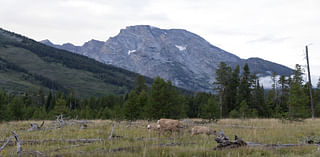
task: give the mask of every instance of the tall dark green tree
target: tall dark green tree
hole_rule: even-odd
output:
[[[289,94],[289,114],[290,118],[297,118],[304,117],[308,116],[308,112],[306,104],[308,102],[308,98],[304,90],[303,89],[303,79],[302,75],[303,75],[301,66],[297,64],[294,73],[290,87]]]
[[[183,105],[184,101],[182,97],[180,97],[178,91],[175,89],[177,88],[173,86],[171,81],[169,80],[166,85],[167,87],[165,92],[167,96],[165,108],[165,111],[168,116],[168,117],[173,118],[180,118],[184,113],[184,109]]]
[[[68,112],[67,104],[66,100],[62,97],[60,97],[56,100],[56,104],[53,110],[53,114],[54,116],[62,114],[62,115],[66,115]]]
[[[187,117],[192,118],[190,117],[194,118],[198,116],[197,112],[198,114],[197,110],[199,110],[198,106],[195,104],[194,100],[194,96],[192,95],[191,96],[187,96],[186,98],[186,101],[188,108],[187,112],[186,110]]]
[[[232,71],[231,67],[228,67],[225,62],[221,62],[219,65],[217,70],[216,71],[216,81],[212,84],[214,85],[214,89],[218,92],[219,96],[219,102],[220,116],[218,117],[222,118],[222,116],[227,114],[229,110],[228,107],[228,103],[227,105],[225,100],[226,96],[227,87],[231,78]]]
[[[76,108],[76,102],[75,93],[73,89],[69,89],[69,91],[67,95],[66,94],[67,98],[67,100],[66,98],[68,108],[70,111]]]
[[[137,101],[140,106],[141,106],[141,110],[140,117],[138,118],[147,119],[148,119],[148,111],[149,113],[148,108],[149,96],[147,92],[143,90],[142,90],[138,96],[138,100]]]
[[[38,102],[36,103],[40,106],[44,106],[45,104],[45,95],[42,85],[39,90],[39,92],[37,96],[38,99],[37,100]]]
[[[162,79],[160,77],[156,77],[151,87],[150,100],[150,101],[148,104],[147,110],[149,111],[148,114],[149,119],[155,119],[164,118],[164,117],[168,118],[169,115],[165,112],[165,106],[167,106],[166,102],[167,97],[166,93],[167,89],[166,82]]]
[[[7,94],[0,90],[0,121],[6,120],[10,117],[8,117],[7,109],[8,99]]]
[[[251,113],[250,109],[246,101],[247,100],[243,100],[240,104],[240,107],[239,112],[241,116],[242,119],[249,117],[250,117]]]
[[[135,90],[137,93],[138,94],[143,91],[147,92],[148,91],[148,87],[146,86],[144,76],[140,75],[138,75],[136,79],[136,86]]]
[[[55,106],[52,106],[52,98],[53,100],[52,94],[50,91],[49,94],[46,100],[45,106],[46,112],[50,112],[48,111],[50,110]]]
[[[138,119],[142,110],[142,108],[138,102],[138,97],[136,93],[137,92],[131,91],[129,94],[128,98],[125,102],[123,106],[123,112],[126,120],[134,121],[134,120]]]
[[[280,90],[279,95],[279,106],[280,104],[279,112],[284,113],[284,112],[288,112],[288,109],[289,87],[290,84],[289,79],[288,79],[283,75],[281,76],[280,77],[278,82]]]
[[[22,98],[18,97],[13,98],[9,103],[8,106],[8,112],[10,116],[10,119],[13,120],[23,120],[24,116],[25,106],[23,103],[23,102]]]
[[[240,82],[240,67],[238,64],[233,70],[232,74],[231,79],[228,84],[227,89],[228,89],[226,93],[226,100],[229,107],[228,113],[229,112],[236,108],[236,104],[239,104],[238,99],[237,101],[239,88]]]
[[[272,86],[271,90],[268,91],[268,94],[266,104],[269,112],[268,115],[272,113],[273,114],[269,116],[274,116],[279,115],[281,111],[280,112],[280,107],[278,101],[278,89],[277,91],[278,86],[278,82],[276,77],[276,73],[274,72],[273,71],[271,78],[272,82]]]
[[[172,85],[171,81],[165,82],[162,78],[158,77],[156,77],[152,85],[150,93],[150,98],[147,106],[146,107],[147,112],[148,110],[148,115],[146,116],[150,119],[169,118],[178,118],[185,114],[185,110],[184,112],[185,106],[185,99],[181,97],[179,97],[179,94],[175,87]]]
[[[200,118],[201,115],[200,115],[202,111],[200,110],[204,107],[201,106],[203,106],[207,103],[209,98],[211,95],[207,93],[202,92],[198,92],[195,96],[190,96],[188,99],[188,117],[199,118]]]
[[[315,115],[316,117],[320,117],[320,77],[317,84],[317,87],[315,91],[314,98],[315,96],[314,100],[315,106]]]
[[[248,64],[246,63],[243,68],[243,73],[241,75],[239,88],[238,95],[239,102],[241,102],[245,101],[246,103],[250,102],[251,93],[251,89],[250,72]]]
[[[265,105],[264,93],[264,89],[263,86],[260,86],[259,78],[255,75],[257,74],[253,74],[251,77],[252,90],[251,99],[250,97],[252,109],[256,109],[258,112],[260,116],[266,116],[266,117],[270,116],[270,111],[268,107],[268,106]]]
[[[217,101],[216,101],[214,97],[210,97],[207,102],[207,103],[201,106],[202,107],[201,110],[201,118],[208,119],[215,119],[219,117],[220,115],[219,105]]]

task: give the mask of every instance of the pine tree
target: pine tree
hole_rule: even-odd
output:
[[[38,104],[39,106],[43,106],[45,103],[45,94],[43,90],[43,89],[42,85],[39,90],[38,97]]]
[[[244,100],[240,103],[240,107],[239,111],[241,115],[242,120],[243,119],[250,116],[251,112],[250,114],[250,110],[249,107],[246,101]]]
[[[266,106],[265,99],[265,90],[263,86],[260,86],[259,81],[258,79],[257,95],[257,104],[262,107],[259,108],[263,110],[258,110],[259,114],[260,115],[264,117],[271,117],[270,114],[271,116],[270,112],[271,112],[267,105]]]
[[[107,107],[103,108],[103,109],[99,114],[100,119],[110,119],[112,116],[112,110],[110,108]]]
[[[229,110],[225,100],[226,96],[227,87],[231,78],[231,75],[232,71],[231,67],[228,67],[225,62],[221,62],[219,65],[217,70],[216,71],[216,80],[213,84],[216,91],[218,92],[219,96],[219,102],[220,116],[218,117],[222,118],[222,116],[227,114]]]
[[[269,90],[267,96],[266,105],[268,109],[269,112],[267,113],[267,117],[271,116],[275,116],[275,114],[280,114],[276,112],[272,112],[277,108],[278,111],[280,109],[279,106],[276,106],[274,100],[275,95],[275,91],[273,90]]]
[[[244,65],[243,72],[241,75],[240,83],[239,88],[238,98],[240,102],[241,102],[245,101],[246,103],[250,102],[251,92],[250,73],[249,67],[247,63]]]
[[[183,97],[181,97],[176,89],[177,88],[173,86],[171,81],[169,80],[167,83],[166,93],[167,97],[167,103],[166,101],[165,111],[169,118],[173,118],[175,119],[179,118],[183,116],[185,111],[184,112],[184,107],[183,107],[185,102],[184,101]]]
[[[139,95],[138,98],[137,103],[138,101],[138,103],[141,107],[141,113],[139,118],[146,119],[148,118],[148,112],[147,114],[148,110],[147,109],[149,100],[149,96],[147,92],[143,90],[142,90]]]
[[[138,118],[140,115],[140,113],[142,109],[139,105],[138,102],[138,98],[137,94],[133,91],[132,90],[129,94],[128,98],[124,104],[123,107],[123,112],[126,120],[134,121],[134,120],[138,119]]]
[[[238,97],[238,93],[240,82],[240,67],[238,64],[233,71],[232,73],[231,80],[227,82],[229,82],[229,83],[227,87],[228,91],[226,94],[227,103],[229,107],[227,108],[229,108],[228,112],[229,112],[236,108],[238,106],[235,104],[240,104],[237,99]]]
[[[316,117],[320,117],[320,77],[318,80],[317,86],[314,97],[316,98],[314,98],[315,108],[315,115]]]
[[[136,79],[136,86],[135,90],[137,93],[138,94],[143,91],[147,92],[148,91],[148,87],[146,86],[144,76],[140,75],[138,75]]]
[[[308,100],[308,98],[306,94],[303,89],[303,80],[302,75],[303,75],[301,66],[297,64],[294,73],[290,87],[289,94],[289,115],[291,119],[297,118],[306,117],[308,112],[307,113],[306,103]]]
[[[7,94],[0,90],[0,122],[8,119],[9,118],[7,114],[7,109],[8,99]]]
[[[149,119],[153,119],[168,118],[169,115],[165,112],[167,104],[166,105],[167,94],[166,96],[167,87],[165,81],[159,77],[156,77],[152,85],[151,90],[150,101],[148,104],[147,110],[149,114],[148,115]]]
[[[202,105],[201,114],[201,118],[208,119],[215,119],[219,117],[220,116],[219,105],[217,101],[216,101],[214,97],[210,97],[207,102],[206,104]]]
[[[91,109],[94,109],[96,106],[97,102],[95,97],[92,96],[89,98],[88,105]]]
[[[53,115],[54,116],[62,114],[62,115],[66,115],[68,112],[67,105],[66,107],[67,103],[66,101],[63,97],[59,97],[56,101],[56,104],[54,108],[52,113]]]
[[[8,112],[10,116],[10,119],[13,120],[23,120],[25,108],[25,104],[24,106],[23,101],[22,99],[18,97],[15,97],[9,102],[8,107]]]
[[[123,119],[124,117],[124,115],[122,111],[122,106],[120,104],[116,104],[116,106],[115,104],[112,110],[111,119],[117,121],[119,121]]]
[[[288,106],[289,90],[289,80],[283,75],[281,76],[280,77],[278,83],[280,88],[279,99],[279,111],[285,113],[283,112],[288,112]]]
[[[199,116],[199,105],[195,103],[195,97],[192,95],[188,97],[187,96],[186,101],[188,110],[186,111],[187,117],[192,118],[198,118]]]
[[[46,112],[50,112],[48,111],[53,108],[50,107],[52,107],[51,104],[52,98],[52,94],[50,91],[49,94],[46,100],[45,106]]]
[[[189,108],[193,107],[194,108],[193,110],[195,111],[193,111],[196,116],[196,118],[200,118],[201,117],[201,113],[203,113],[203,109],[206,104],[207,104],[208,100],[212,95],[208,93],[200,92],[194,97],[193,101],[193,105],[195,106],[190,106]],[[220,115],[219,116],[220,118]]]
[[[84,115],[83,115],[85,119],[94,119],[96,114],[95,113],[91,107],[87,105],[84,110]]]
[[[47,115],[46,109],[43,105],[43,107],[38,107],[34,108],[33,115],[32,114],[32,119],[43,120],[48,118]]]
[[[264,116],[268,117],[270,113],[268,106],[265,105],[264,94],[264,90],[263,85],[261,88],[260,84],[259,79],[256,75],[257,74],[253,74],[251,77],[252,90],[251,95],[252,97],[250,98],[251,102],[251,108],[257,110],[260,116]]]
[[[69,89],[69,93],[65,96],[67,96],[66,102],[67,100],[67,104],[69,111],[70,111],[76,108],[75,99],[75,94],[73,89]]]

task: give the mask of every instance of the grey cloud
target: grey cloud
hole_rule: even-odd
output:
[[[293,59],[277,60],[288,65],[294,65],[300,56],[292,54],[299,53],[306,41],[314,42],[319,41],[320,13],[319,6],[320,0],[261,0],[257,1],[249,0],[222,0],[224,1],[212,0],[1,0],[0,7],[0,22],[2,27],[27,36],[36,40],[40,40],[48,38],[56,43],[73,42],[71,43],[80,44],[93,38],[99,40],[104,40],[117,34],[121,28],[124,28],[129,25],[146,24],[168,29],[173,28],[177,28],[186,29],[199,35],[214,44],[218,43],[225,49],[242,57],[250,57],[255,56],[263,58],[273,58],[278,51],[282,52],[283,56],[289,56]],[[319,52],[320,46],[314,45],[310,45],[311,56],[313,52]],[[312,69],[314,73],[320,74],[319,68]],[[311,59],[314,62],[319,62],[320,57]]]
[[[260,43],[262,42],[275,43],[283,42],[291,38],[292,37],[277,37],[273,35],[267,35],[263,36],[259,38],[252,40],[246,42],[249,43]]]

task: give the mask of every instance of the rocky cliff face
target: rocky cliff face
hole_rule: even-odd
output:
[[[219,64],[223,61],[233,66],[237,64],[243,65],[245,62],[249,62],[249,67],[263,75],[267,75],[271,72],[288,75],[291,73],[291,69],[274,63],[255,58],[244,60],[232,54],[212,45],[201,37],[193,33],[180,29],[172,29],[166,30],[146,25],[141,25],[137,26],[131,26],[121,30],[117,36],[109,38],[106,42],[91,40],[87,42],[82,46],[75,46],[71,44],[57,45],[52,46],[84,55],[104,63],[113,65],[151,77],[159,76],[167,80],[171,80],[174,85],[193,91],[211,91],[211,85],[215,78],[215,72]]]

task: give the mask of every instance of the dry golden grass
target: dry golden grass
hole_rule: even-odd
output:
[[[156,156],[170,156],[174,157],[191,156],[211,156],[215,157],[224,156],[249,156],[253,157],[260,156],[273,156],[277,157],[288,156],[292,157],[297,156],[320,156],[320,151],[317,151],[317,146],[313,145],[309,145],[286,148],[272,149],[268,149],[261,147],[243,147],[243,148],[214,151],[213,148],[218,144],[213,140],[214,136],[208,137],[205,135],[193,136],[185,130],[184,134],[179,136],[175,134],[168,136],[161,136],[159,139],[157,132],[150,132],[146,129],[147,121],[138,121],[131,123],[123,121],[115,124],[114,134],[121,137],[112,140],[108,140],[112,126],[112,121],[108,120],[94,120],[89,123],[87,129],[80,129],[80,125],[66,126],[62,128],[54,129],[54,121],[46,121],[43,130],[30,132],[25,131],[29,128],[31,122],[41,123],[41,121],[29,121],[5,122],[0,124],[0,147],[8,137],[12,135],[10,131],[16,131],[22,141],[56,140],[57,141],[45,142],[38,144],[23,144],[22,149],[28,151],[38,151],[48,156],[121,156],[125,157],[130,156],[145,156],[149,157]],[[249,119],[245,120],[235,119],[224,119],[214,123],[204,124],[218,131],[223,130],[225,134],[231,138],[236,134],[246,141],[265,144],[298,144],[304,142],[305,138],[309,136],[320,138],[320,119],[312,120],[308,119],[301,122],[295,122],[283,121],[276,119]],[[63,141],[69,139],[104,139],[103,141],[91,143],[70,143]],[[2,152],[2,156],[16,156],[16,146],[11,144]]]

